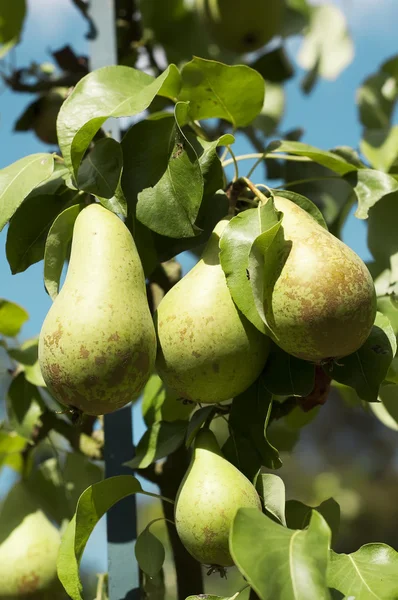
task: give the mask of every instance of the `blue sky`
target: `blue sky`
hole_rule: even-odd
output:
[[[287,97],[286,113],[283,122],[283,130],[300,126],[306,130],[302,141],[326,149],[339,145],[349,145],[357,149],[361,134],[355,103],[356,89],[366,77],[377,69],[382,62],[398,51],[396,29],[398,21],[398,0],[336,0],[336,4],[342,7],[348,18],[355,45],[355,57],[353,62],[335,82],[321,81],[309,97],[302,94],[297,83],[303,74],[298,68],[296,77],[286,85]],[[88,27],[69,0],[28,0],[29,11],[22,42],[15,51],[13,61],[18,66],[26,65],[32,60],[42,62],[50,60],[49,52],[70,43],[78,53],[88,53],[88,45],[84,35]],[[12,277],[5,255],[6,230],[0,234],[0,296],[23,305],[30,314],[30,321],[25,325],[21,338],[37,335],[50,304],[42,282],[42,262],[23,273]],[[39,142],[32,133],[12,133],[13,124],[32,97],[3,91],[0,97],[0,134],[1,138],[0,169],[27,154],[50,150],[47,146]],[[344,230],[345,241],[366,260],[370,258],[366,245],[366,225],[351,216]],[[291,40],[288,47],[293,59],[299,45],[299,40]],[[238,154],[250,151],[246,144],[240,142],[234,150]],[[183,259],[185,270],[193,265],[192,260]],[[94,538],[89,546],[94,547],[97,542]]]

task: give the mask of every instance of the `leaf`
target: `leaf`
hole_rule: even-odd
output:
[[[276,129],[281,119],[282,119],[285,107],[285,96],[283,88],[281,85],[273,84],[267,81],[266,90],[263,106],[259,115],[253,120],[253,128],[260,129],[265,136],[271,135]]]
[[[357,103],[359,110],[359,117],[362,124],[369,129],[374,129],[385,128],[389,126],[395,103],[397,96],[397,84],[394,78],[389,74],[385,72],[379,72],[368,77],[357,91]]]
[[[380,389],[379,398],[380,402],[375,402],[369,403],[369,408],[378,419],[387,427],[395,431],[398,431],[398,385],[385,385]]]
[[[349,386],[355,389],[361,399],[371,402],[377,401],[380,386],[386,375],[392,359],[396,352],[396,339],[389,320],[385,316],[378,312],[376,316],[375,324],[367,340],[358,351],[348,356],[342,358],[328,366],[324,368],[334,380]]]
[[[152,463],[172,453],[181,446],[184,440],[187,428],[187,421],[174,421],[170,422],[164,421],[160,421],[154,423],[143,435],[136,448],[136,452],[133,459],[124,464],[133,469],[142,469],[147,467]]]
[[[343,12],[336,6],[332,4],[326,4],[322,6],[312,7],[310,18],[309,28],[304,39],[303,44],[298,56],[298,61],[301,67],[305,69],[312,70],[317,64],[317,70],[322,77],[332,80],[337,78],[340,73],[350,64],[354,56],[354,46],[347,28],[346,20]],[[328,35],[323,35],[327,27]]]
[[[45,383],[41,373],[38,357],[38,338],[27,340],[18,348],[11,348],[7,350],[9,355],[20,364],[25,374],[25,377],[28,382],[35,386],[45,387]]]
[[[11,425],[17,434],[29,440],[32,436],[39,424],[41,415],[46,408],[44,403],[36,386],[31,384],[25,377],[23,372],[13,379],[8,390],[7,397],[7,404],[9,420]]]
[[[397,577],[398,561],[398,555],[396,551],[386,544],[371,543],[363,546],[353,554],[337,554],[331,551],[330,562],[328,572],[328,585],[338,590],[348,597],[352,597],[356,600],[395,600],[398,596],[398,581]]]
[[[278,214],[272,201],[256,208],[244,211],[232,218],[224,230],[220,242],[220,262],[225,274],[229,290],[234,301],[240,311],[261,331],[265,333],[266,329],[257,311],[253,291],[248,276],[249,258],[251,248],[255,239],[264,232],[272,229],[271,236],[274,226],[278,226],[279,220]]]
[[[38,185],[51,176],[54,166],[54,160],[52,155],[43,153],[27,156],[0,170],[0,202],[1,206],[0,221],[0,232],[28,194]]]
[[[311,393],[314,387],[315,369],[314,364],[299,359],[288,354],[281,349],[276,344],[272,343],[271,350],[264,369],[261,375],[262,382],[265,388],[272,394],[282,396],[306,396]]]
[[[160,156],[147,156],[148,160],[145,171],[143,175],[146,185],[137,195],[136,216],[143,224],[159,234],[175,238],[195,236],[199,231],[195,225],[203,195],[203,179],[197,156],[182,130],[188,113],[188,104],[177,103],[175,110],[175,121],[168,119],[161,119],[152,123],[161,124],[162,133],[161,137],[152,138],[152,142],[159,148]],[[139,151],[138,169],[145,161],[147,153],[153,151],[153,146],[149,145],[146,150],[146,155],[141,152],[143,146],[148,140],[140,137],[141,143],[140,147],[135,139],[134,155],[136,160]],[[127,163],[124,169],[129,169]],[[153,126],[149,129],[153,133]]]
[[[31,195],[23,202],[11,219],[7,234],[6,251],[8,260],[13,274],[21,272],[25,270],[31,265],[43,259],[44,255],[45,244],[48,232],[54,220],[60,212],[65,209],[69,201],[73,201],[70,195],[76,196],[72,192],[62,195]]]
[[[74,224],[78,215],[85,206],[85,204],[77,204],[63,211],[55,220],[51,227],[46,241],[44,257],[44,280],[46,288],[53,301],[58,295],[60,280],[64,264],[67,257],[69,245],[72,238]]]
[[[17,304],[0,298],[0,334],[1,334],[7,337],[16,337],[20,331],[23,324],[29,319],[29,315],[26,310]]]
[[[325,219],[322,212],[320,210],[310,199],[296,192],[291,191],[287,190],[274,190],[275,195],[284,197],[295,203],[313,217],[322,228],[328,229]]]
[[[196,436],[203,424],[215,414],[215,409],[213,405],[200,408],[194,412],[189,422],[186,434],[186,447],[189,448],[193,442]]]
[[[276,48],[261,55],[252,63],[249,66],[259,72],[266,81],[266,96],[270,94],[270,86],[273,87],[272,84],[278,84],[292,78],[294,74],[294,67],[283,45]],[[257,128],[256,121],[252,124]],[[271,90],[271,96],[273,96],[273,92]]]
[[[398,241],[396,233],[396,225],[398,218],[398,191],[385,196],[370,210],[368,222],[368,232],[367,239],[369,249],[374,257],[381,266],[387,268],[395,267],[395,264],[391,264],[391,259],[398,254]],[[391,280],[394,281],[398,280],[398,268],[396,272],[391,274]],[[381,239],[384,243],[379,243]]]
[[[351,164],[335,153],[328,151],[324,151],[312,146],[300,142],[286,141],[273,141],[266,147],[266,153],[276,152],[281,152],[301,156],[305,156],[317,163],[337,173],[342,176],[351,171],[356,171],[356,168]]]
[[[59,143],[66,165],[76,178],[79,165],[88,146],[96,133],[106,120],[111,117],[124,117],[133,116],[145,110],[150,104],[157,94],[172,99],[177,96],[180,86],[180,75],[175,65],[171,65],[156,79],[141,71],[126,66],[109,66],[93,71],[81,79],[62,106],[57,119],[57,130]]]
[[[9,433],[5,432],[0,429],[0,469],[5,466],[8,466],[16,471],[21,472],[23,468],[23,461],[21,453],[23,452],[27,444],[26,439],[13,432]]]
[[[388,172],[394,163],[398,156],[398,126],[396,125],[388,128],[378,129],[366,129],[360,143],[360,150],[365,157],[371,164],[373,168],[384,172]]]
[[[169,115],[157,120],[144,120],[131,127],[123,139],[122,144],[124,163],[124,169],[122,177],[122,187],[131,210],[136,209],[139,221],[157,233],[171,237],[193,237],[200,231],[194,224],[201,203],[203,191],[203,181],[197,156],[177,124],[177,117],[187,110],[183,104],[176,108],[176,119]]]
[[[261,600],[291,600],[301,598],[308,600],[328,600],[330,596],[326,586],[326,573],[327,569],[330,537],[330,530],[322,516],[313,510],[308,529],[304,531],[289,530],[255,509],[240,508],[237,513],[230,532],[230,549],[233,559],[239,570],[257,594]]]
[[[109,200],[114,197],[119,183],[123,166],[123,158],[121,146],[117,141],[111,138],[106,138],[98,141],[92,150],[84,159],[79,169],[77,177],[77,184],[80,189],[101,198]],[[127,214],[125,208],[120,207],[124,216]]]
[[[256,488],[261,498],[262,498],[265,510],[278,520],[282,525],[286,526],[285,511],[285,487],[282,479],[276,475],[261,473],[257,479],[256,484]]]
[[[265,83],[260,74],[246,65],[237,65],[231,66],[218,62],[194,57],[192,61],[185,64],[181,72],[182,80],[182,87],[178,99],[190,102],[190,116],[192,120],[198,120],[212,118],[220,118],[229,122],[236,128],[249,125],[262,109],[264,99]]]
[[[147,493],[142,490],[140,482],[134,477],[129,475],[122,475],[108,478],[87,488],[80,497],[76,508],[76,512],[66,529],[63,535],[57,561],[57,570],[59,579],[72,600],[83,600],[81,583],[79,577],[79,566],[82,555],[88,540],[95,526],[100,519],[112,506],[125,497],[137,493]]]
[[[26,15],[26,0],[16,0],[12,2],[2,2],[0,8],[0,43],[5,44],[15,39],[15,44],[19,39]]]
[[[282,464],[278,451],[267,439],[267,429],[270,417],[272,406],[272,395],[262,386],[260,378],[253,385],[240,395],[234,398],[232,403],[229,421],[230,431],[246,438],[251,442],[255,449],[261,464],[268,468],[275,469],[280,468]]]
[[[332,545],[336,543],[340,524],[340,506],[333,498],[329,498],[316,507],[310,507],[297,500],[290,500],[286,502],[286,518],[287,526],[291,529],[305,529],[308,525],[312,514],[314,510],[318,511],[323,517],[331,530],[332,538]]]
[[[165,557],[165,550],[163,545],[157,537],[150,532],[150,526],[158,519],[150,522],[137,538],[135,546],[135,555],[141,570],[151,577],[155,577],[162,568]]]
[[[177,394],[166,388],[163,382],[157,374],[153,374],[150,378],[144,389],[142,404],[142,412],[145,423],[148,427],[159,421],[166,421],[187,420],[194,407],[190,403],[186,404],[178,398]]]
[[[358,200],[358,206],[354,216],[360,219],[366,219],[370,208],[374,206],[380,199],[389,194],[398,190],[398,182],[391,176],[385,173],[371,169],[360,169],[354,173],[350,173],[345,176],[345,180],[352,186]]]

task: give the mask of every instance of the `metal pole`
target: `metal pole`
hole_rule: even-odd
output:
[[[129,496],[113,507],[107,514],[107,544],[109,588],[109,600],[138,600],[140,596],[139,581],[139,570],[134,551],[135,542],[137,537],[137,517],[136,496]],[[104,451],[106,477],[124,474],[131,474],[131,470],[121,465],[133,456],[134,449],[133,442],[133,427],[131,406],[127,407],[105,416],[104,421],[105,444]],[[90,66],[91,70],[110,65],[117,64],[117,51],[115,25],[115,11],[114,0],[92,0],[90,4],[90,15],[97,28],[97,37],[90,42]],[[117,121],[113,119],[104,124],[106,128],[116,140],[120,140],[120,129]]]

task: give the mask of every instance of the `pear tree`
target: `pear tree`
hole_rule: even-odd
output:
[[[398,597],[398,548],[373,537],[357,548],[344,546],[346,507],[338,495],[310,505],[286,497],[291,483],[285,466],[295,455],[297,440],[330,408],[328,429],[337,428],[339,405],[390,432],[398,431],[397,333],[398,135],[392,119],[398,95],[398,55],[390,57],[358,89],[356,103],[363,132],[356,149],[344,144],[328,150],[302,141],[303,129],[284,131],[285,85],[296,69],[287,51],[290,36],[301,36],[300,62],[306,73],[300,87],[308,96],[320,80],[337,78],[353,59],[353,45],[343,13],[333,2],[316,5],[306,0],[167,0],[115,1],[117,63],[89,71],[87,61],[66,47],[52,53],[54,65],[45,64],[4,73],[3,80],[12,92],[37,94],[15,125],[15,131],[33,130],[49,150],[26,156],[0,170],[0,228],[6,228],[6,259],[14,275],[41,261],[44,286],[53,303],[35,339],[17,340],[29,314],[9,298],[0,299],[0,342],[5,370],[4,417],[0,425],[0,467],[18,477],[0,506],[0,599],[63,600],[119,600],[103,573],[93,593],[79,567],[85,547],[98,521],[128,497],[157,498],[163,515],[143,523],[128,564],[138,565],[140,575],[134,597],[153,599],[245,598],[265,600],[393,599]],[[110,433],[104,415],[140,407],[145,427],[120,475],[103,472]],[[4,61],[23,35],[25,1],[0,6],[0,39]],[[367,223],[368,246],[374,260],[366,264],[343,240],[343,228],[354,209],[354,218]],[[98,36],[87,2],[71,0],[87,23],[89,37]],[[111,136],[109,119],[120,119],[122,137]],[[189,255],[197,264],[183,277],[181,265]],[[252,152],[241,152],[243,139]]]

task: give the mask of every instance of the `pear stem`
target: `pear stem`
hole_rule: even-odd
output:
[[[240,178],[245,184],[254,194],[260,201],[264,206],[268,200],[268,199],[248,178],[244,177]]]

